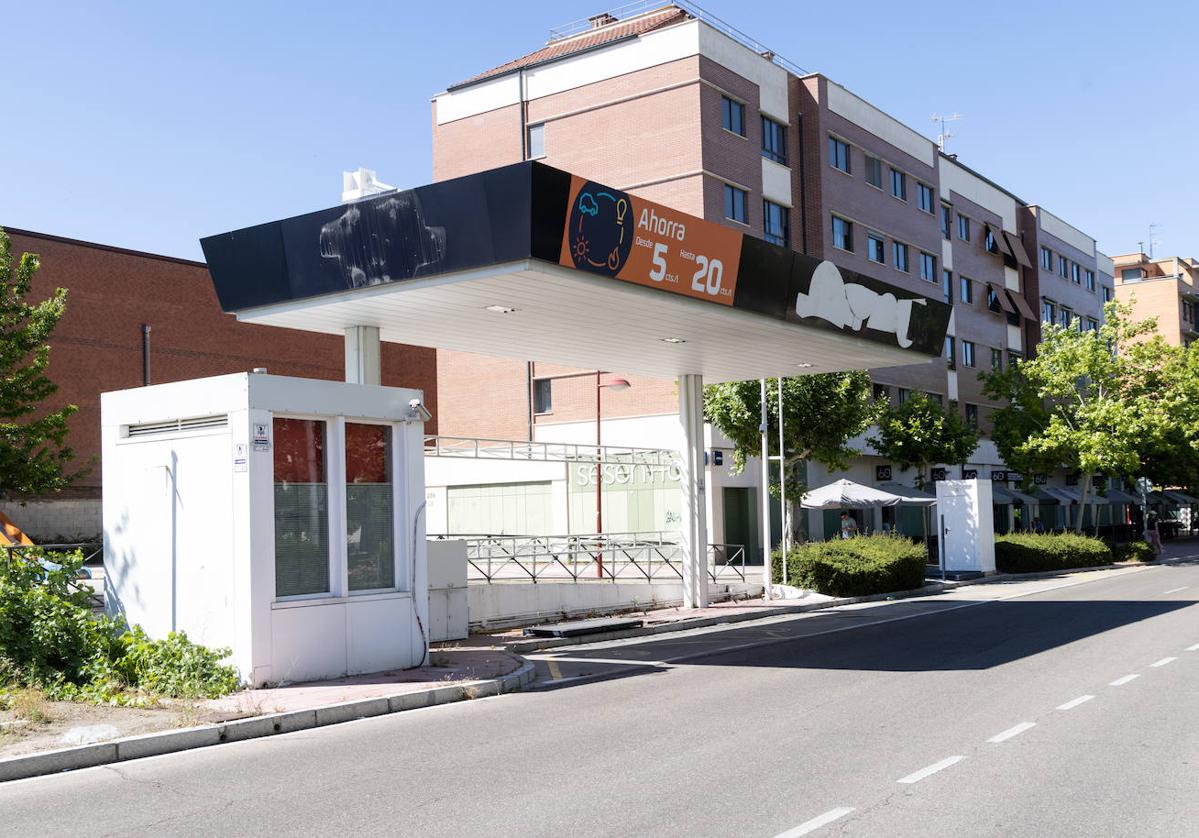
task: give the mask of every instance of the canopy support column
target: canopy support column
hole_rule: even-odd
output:
[[[353,326],[345,328],[345,382],[378,386],[381,385],[381,348],[378,326]]]
[[[708,574],[704,447],[703,394],[702,375],[679,375],[678,384],[679,419],[684,441],[681,452],[683,579],[683,603],[685,608],[702,608],[708,605]]]

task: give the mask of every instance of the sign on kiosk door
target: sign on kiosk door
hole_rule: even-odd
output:
[[[563,265],[732,307],[741,254],[742,234],[719,224],[705,221],[572,175],[569,210],[560,256]]]

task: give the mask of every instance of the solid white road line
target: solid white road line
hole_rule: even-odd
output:
[[[897,782],[905,784],[913,784],[957,763],[964,759],[964,756],[958,755],[949,757],[941,761],[899,779]]]
[[[1070,710],[1094,698],[1094,695],[1084,695],[1069,701],[1059,706],[1055,709],[1063,711]]]
[[[1176,660],[1176,657],[1165,657],[1151,664],[1152,667],[1160,667],[1168,664]]]
[[[1192,651],[1199,651],[1199,643],[1186,647],[1185,651],[1191,652]]]
[[[795,838],[806,835],[855,811],[855,807],[838,807],[784,832],[779,834],[776,838]]]
[[[1037,723],[1029,722],[1022,722],[986,740],[991,743],[999,743],[1016,736],[1034,727]]]
[[[1188,589],[1186,588],[1190,586],[1183,586],[1165,591],[1164,594],[1170,594],[1179,592]]]
[[[1122,677],[1110,683],[1109,686],[1117,687],[1122,686],[1140,677],[1139,674],[1131,674]]]

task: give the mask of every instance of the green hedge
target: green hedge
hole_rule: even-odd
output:
[[[798,545],[788,551],[788,583],[833,596],[861,596],[915,589],[923,586],[926,565],[925,548],[900,536],[876,535]],[[773,574],[776,582],[781,582],[782,557],[779,549],[773,555]]]
[[[1023,573],[1089,567],[1110,564],[1113,560],[1112,550],[1099,539],[1067,533],[1059,534],[1040,534],[1014,533],[996,537],[995,548],[997,570],[1007,573]]]
[[[1157,558],[1151,546],[1146,541],[1134,541],[1111,546],[1113,554],[1117,561],[1136,561],[1145,562],[1152,561]]]

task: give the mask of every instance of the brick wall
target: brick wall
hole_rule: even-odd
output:
[[[66,312],[52,336],[49,376],[60,386],[50,405],[77,404],[80,410],[70,419],[70,440],[79,464],[94,462],[94,469],[59,497],[99,497],[100,482],[100,393],[143,385],[142,324],[151,325],[151,368],[152,384],[236,372],[264,366],[273,374],[336,380],[344,379],[343,338],[241,323],[221,311],[206,267],[202,263],[167,258],[22,231],[10,231],[14,253],[39,253],[42,264],[35,281],[34,298],[45,298],[57,287],[68,288]],[[421,388],[431,411],[437,413],[436,358],[433,350],[385,343],[382,354],[383,384]]]

